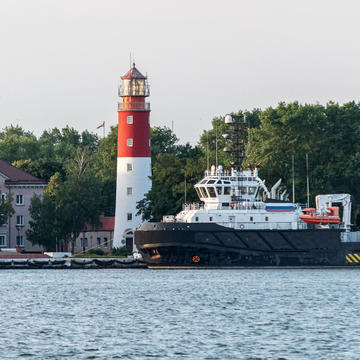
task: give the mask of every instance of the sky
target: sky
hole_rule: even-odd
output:
[[[203,131],[211,128],[211,119],[241,110],[276,107],[279,102],[325,103],[332,101],[342,104],[353,100],[359,103],[360,93],[360,1],[354,0],[145,0],[0,0],[0,128],[18,125],[38,136],[46,129],[72,127],[79,131],[87,130],[102,136],[102,129],[95,130],[104,120],[106,133],[117,123],[118,86],[121,78],[131,67],[130,53],[140,72],[148,76],[150,86],[151,126],[172,127],[181,144],[188,142],[195,145]]]

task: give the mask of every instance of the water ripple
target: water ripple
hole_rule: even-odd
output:
[[[358,359],[360,351],[358,329],[360,325],[360,318],[357,312],[360,296],[358,289],[360,271],[348,270],[232,270],[197,271],[173,270],[157,271],[122,269],[99,270],[61,270],[57,271],[39,270],[4,270],[0,279],[1,292],[0,303],[2,311],[1,318],[0,359],[115,359],[247,359]]]

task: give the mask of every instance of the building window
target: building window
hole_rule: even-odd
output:
[[[128,187],[127,190],[127,195],[133,195],[132,187]]]
[[[101,244],[101,240],[98,236],[97,241],[97,245],[100,249]]]
[[[24,205],[24,196],[22,195],[16,195],[16,205]]]
[[[104,248],[107,248],[108,246],[108,241],[107,237],[104,237]]]
[[[150,116],[148,116],[148,124],[150,124]]]
[[[210,222],[214,220],[213,219],[211,216],[209,219]]]
[[[132,213],[127,213],[127,219],[128,221],[132,221]]]
[[[133,170],[133,164],[131,163],[127,163],[127,172],[132,172]]]
[[[80,238],[80,248],[84,248],[84,245],[86,249],[88,246],[87,239],[86,237],[84,242],[83,243],[83,238]]]
[[[127,116],[127,124],[133,124],[133,116]]]
[[[149,147],[151,147],[151,139],[149,139]]]
[[[133,145],[133,140],[134,139],[131,138],[127,139],[127,145],[128,147],[132,147]]]
[[[20,236],[16,236],[16,245],[19,246],[23,247],[24,245],[24,240],[22,235]]]
[[[2,193],[1,195],[1,199],[7,200],[6,199],[6,193]]]
[[[268,221],[268,217],[265,217],[265,221]]]
[[[6,237],[4,235],[0,235],[0,246],[6,246]]]
[[[253,221],[253,217],[250,217],[250,221]]]
[[[17,217],[17,221],[16,225],[19,226],[24,226],[24,216],[22,215],[18,215]]]

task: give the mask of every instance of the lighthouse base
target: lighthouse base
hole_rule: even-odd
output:
[[[117,159],[117,178],[116,201],[115,224],[113,246],[117,248],[126,246],[130,249],[135,250],[133,232],[135,228],[141,224],[142,220],[141,215],[136,215],[138,211],[136,208],[137,202],[143,199],[145,195],[151,188],[151,182],[150,178],[151,172],[151,157],[123,157]]]

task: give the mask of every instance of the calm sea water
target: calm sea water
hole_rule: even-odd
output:
[[[0,272],[0,359],[147,359],[151,358],[170,359],[360,359],[360,270],[165,270],[161,271],[118,269],[104,270],[4,270]]]

